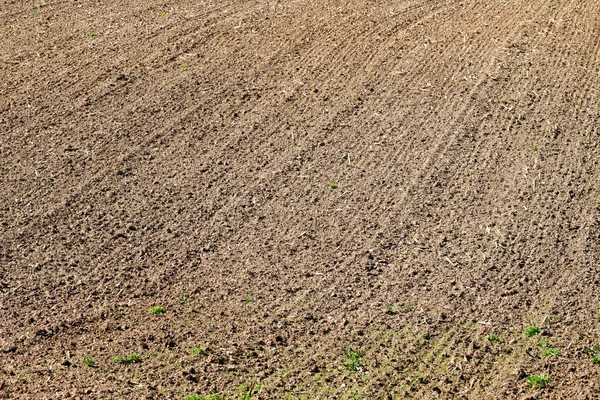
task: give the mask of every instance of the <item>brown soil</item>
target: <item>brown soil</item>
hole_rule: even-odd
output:
[[[593,347],[599,344],[600,172],[598,149],[600,122],[600,2],[593,0],[330,0],[118,1],[50,0],[32,11],[30,2],[2,0],[0,14],[0,398],[117,398],[180,399],[193,394],[262,399],[297,398],[514,398],[591,399],[600,396],[600,364],[592,364]],[[547,375],[553,378],[543,390],[527,386],[528,375]],[[137,354],[142,362],[125,365],[111,361],[117,355]],[[345,352],[350,348],[363,353],[352,369]],[[526,340],[522,333],[529,326],[539,326],[541,334]],[[149,314],[152,305],[165,307],[164,315]],[[96,368],[82,364],[86,356],[95,359]],[[549,348],[557,348],[561,355],[542,355]],[[489,342],[488,334],[497,334],[501,343]]]

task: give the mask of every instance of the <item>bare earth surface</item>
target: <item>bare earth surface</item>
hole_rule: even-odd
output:
[[[218,393],[228,399],[441,398],[597,399],[600,395],[600,365],[592,362],[600,353],[600,240],[600,2],[593,0],[350,0],[96,1],[50,0],[42,5],[13,0],[0,1],[0,398],[21,399],[174,399]],[[526,378],[535,375],[551,377],[544,388],[530,387]],[[119,365],[113,356],[138,355],[142,362]],[[540,334],[525,339],[523,330],[539,326]],[[165,314],[149,314],[152,306],[164,306]],[[83,365],[89,356],[97,366]]]

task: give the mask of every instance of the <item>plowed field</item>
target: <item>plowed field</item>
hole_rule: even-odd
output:
[[[600,2],[594,0],[261,0],[186,1],[48,0],[42,4],[11,0],[0,0],[0,399],[183,399],[189,396],[234,399],[448,399],[598,399],[600,395]]]

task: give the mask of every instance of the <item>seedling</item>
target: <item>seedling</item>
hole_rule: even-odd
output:
[[[165,12],[164,12],[157,13],[157,16],[160,17],[165,17],[166,15],[166,13]]]
[[[207,349],[201,346],[196,346],[190,350],[191,354],[196,355],[203,355],[207,354]]]
[[[542,349],[542,355],[547,357],[550,356],[556,356],[560,355],[560,350],[559,350],[555,348],[550,348],[546,349]]]
[[[484,337],[492,343],[498,343],[500,342],[500,338],[497,335],[493,334],[489,334],[491,335],[486,335],[488,336]]]
[[[183,296],[178,296],[177,299],[181,304],[185,303],[189,301],[189,297]]]
[[[536,326],[531,326],[527,328],[526,328],[523,333],[524,338],[530,338],[539,334],[540,332],[540,328]]]
[[[363,368],[362,360],[363,354],[357,350],[351,349],[353,348],[349,348],[345,350],[345,354],[348,359],[343,365],[347,370],[352,371],[361,371]]]
[[[538,342],[535,344],[539,346],[546,347],[549,343],[549,342],[545,340],[543,340]]]
[[[96,365],[96,363],[94,359],[88,357],[83,360],[83,364],[89,367],[95,367]]]
[[[387,305],[386,308],[386,314],[390,315],[394,315],[397,314],[396,310],[395,312],[392,305]]]
[[[120,355],[112,358],[113,362],[121,364],[126,364],[137,363],[141,362],[141,358],[135,354],[128,355],[130,356]]]
[[[260,389],[260,385],[253,383],[252,384],[244,383],[237,388],[238,392],[243,392],[237,396],[237,400],[249,400],[253,398],[253,392],[255,392],[259,390]]]
[[[185,68],[189,67],[189,63],[184,63],[183,62],[182,67]]]
[[[34,14],[36,14],[40,12],[40,9],[38,8],[34,8],[30,11]]]
[[[593,364],[599,364],[600,362],[600,345],[596,345],[596,346],[592,348],[588,348],[585,350],[585,354],[590,357]]]
[[[154,306],[149,309],[149,313],[152,314],[163,314],[165,313],[165,309],[162,307],[158,306]]]
[[[539,389],[543,388],[549,384],[552,379],[550,376],[538,375],[531,375],[526,378],[526,380],[529,386],[533,388],[537,388]]]
[[[88,32],[87,35],[89,37],[94,37],[98,34],[97,33],[92,31],[93,32]]]
[[[337,189],[338,187],[338,185],[334,183],[329,183],[328,186],[332,189]]]
[[[250,296],[245,296],[243,300],[249,303],[253,303],[257,301],[252,297]]]

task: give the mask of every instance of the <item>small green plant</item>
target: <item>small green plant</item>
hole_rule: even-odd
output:
[[[488,336],[484,337],[492,343],[498,343],[500,342],[500,338],[497,335],[493,334],[489,334],[491,335],[486,335]]]
[[[178,296],[177,299],[181,304],[185,303],[189,301],[189,297],[185,296]]]
[[[201,346],[197,346],[193,348],[190,351],[192,355],[206,355],[207,353],[207,349]]]
[[[36,14],[40,12],[40,9],[38,8],[34,8],[30,11],[34,14]]]
[[[258,391],[260,389],[260,385],[253,383],[252,384],[244,383],[237,388],[237,392],[242,394],[237,395],[237,400],[249,400],[253,398],[253,393]]]
[[[152,314],[164,314],[165,312],[165,311],[164,307],[156,306],[149,308],[149,313]]]
[[[550,151],[554,152],[558,151],[557,147],[554,147],[554,146],[550,148]]]
[[[111,360],[116,363],[125,364],[127,360],[127,356],[123,355],[119,355],[112,358]]]
[[[536,326],[531,326],[527,328],[526,328],[523,333],[524,338],[530,338],[539,334],[540,332],[540,328]]]
[[[551,315],[549,318],[550,321],[553,322],[557,321],[558,317],[555,315]]]
[[[343,364],[346,369],[350,371],[361,371],[363,368],[362,360],[363,354],[357,350],[351,349],[353,348],[349,348],[345,350],[345,354],[348,360]]]
[[[332,189],[337,189],[338,187],[338,185],[334,183],[329,183],[328,186]]]
[[[112,358],[113,362],[121,364],[128,364],[137,363],[141,362],[141,358],[135,354],[128,355],[130,356],[120,355]]]
[[[252,297],[250,296],[245,296],[243,300],[248,303],[253,303],[257,301]]]
[[[590,357],[593,364],[597,364],[600,363],[600,345],[596,345],[595,347],[585,349],[585,354]]]
[[[533,150],[538,150],[539,147],[538,144],[532,144],[531,147]]]
[[[96,365],[96,363],[94,359],[88,357],[83,360],[83,364],[89,367],[95,367]]]
[[[162,18],[163,17],[167,16],[166,15],[166,13],[164,12],[159,12],[161,13],[157,13],[157,16]]]
[[[549,376],[541,375],[531,375],[526,378],[526,381],[530,387],[535,388],[541,389],[548,385],[551,381],[553,379]]]
[[[88,32],[87,35],[89,37],[94,37],[98,34],[97,33],[92,31],[93,32]]]
[[[575,10],[575,13],[578,15],[582,15],[582,12],[579,10]]]
[[[395,312],[392,305],[391,304],[386,306],[386,310],[385,313],[389,315],[393,315],[397,314],[396,310]]]
[[[185,68],[189,67],[189,63],[184,63],[183,62],[182,67]]]
[[[547,340],[544,340],[537,342],[536,345],[539,346],[545,347],[548,346],[549,342]]]
[[[560,355],[560,350],[559,350],[555,348],[550,348],[546,349],[542,349],[542,352],[541,350],[542,355],[547,357],[550,356],[556,356]]]

